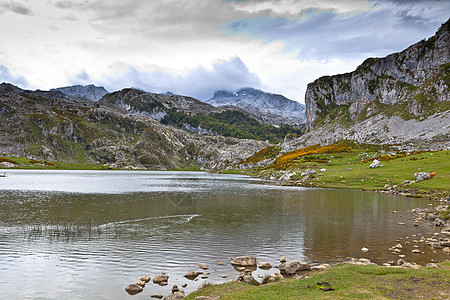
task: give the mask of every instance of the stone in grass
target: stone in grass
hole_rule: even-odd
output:
[[[295,261],[290,261],[279,265],[278,268],[280,271],[281,275],[286,276],[292,276],[302,271],[312,270],[311,269],[311,265],[307,262],[301,262],[297,260],[293,260]]]

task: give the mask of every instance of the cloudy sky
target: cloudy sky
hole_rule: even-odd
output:
[[[450,15],[450,1],[415,0],[153,0],[0,0],[0,82],[6,81],[30,89],[44,89],[75,84],[91,84],[102,85],[111,92],[129,86],[152,92],[171,92],[195,97],[201,100],[209,99],[217,89],[233,90],[249,86],[284,95],[291,99],[303,102],[306,85],[320,76],[352,71],[367,57],[379,57],[402,50],[412,44],[433,35],[439,27]]]

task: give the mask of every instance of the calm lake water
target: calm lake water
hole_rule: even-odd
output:
[[[125,299],[131,297],[123,290],[127,284],[137,282],[142,275],[152,276],[165,271],[169,276],[169,286],[163,287],[149,283],[141,294],[135,295],[132,299],[149,299],[152,294],[170,294],[172,284],[189,283],[186,292],[194,291],[204,280],[190,281],[182,276],[201,262],[211,267],[208,282],[218,283],[237,278],[238,273],[229,265],[229,257],[253,254],[261,262],[279,263],[279,258],[284,255],[289,260],[304,260],[314,263],[337,263],[349,256],[370,258],[378,263],[399,259],[387,250],[397,239],[430,233],[434,229],[424,224],[417,228],[413,226],[407,213],[411,208],[428,206],[426,200],[366,192],[272,186],[261,180],[237,175],[222,175],[196,172],[104,171],[62,171],[8,170],[5,178],[0,178],[0,297],[4,299]],[[406,244],[406,260],[424,264],[440,257],[424,246],[422,255],[413,255]],[[264,275],[278,271],[273,269],[268,271],[259,270],[254,273]],[[371,250],[365,254],[359,250],[365,246]],[[398,226],[397,222],[406,222],[407,226]],[[223,267],[216,264],[220,261],[224,262]]]

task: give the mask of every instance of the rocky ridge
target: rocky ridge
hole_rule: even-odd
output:
[[[234,106],[239,108],[252,114],[260,114],[264,123],[271,124],[282,124],[297,125],[304,124],[306,119],[305,114],[305,109],[304,105],[278,94],[269,93],[253,88],[242,88],[235,92],[223,91],[217,91],[212,98],[205,102],[217,107],[226,106]]]
[[[441,26],[435,35],[426,40],[421,41],[398,53],[391,54],[383,58],[369,58],[353,72],[332,76],[325,76],[318,79],[308,85],[305,97],[306,107],[306,113],[308,124],[316,128],[341,116],[331,114],[338,109],[342,115],[346,115],[350,121],[357,122],[377,114],[384,105],[391,105],[392,111],[401,107],[392,105],[405,104],[402,108],[408,112],[411,118],[428,115],[431,107],[449,101],[449,81],[450,41],[449,32],[450,20]]]

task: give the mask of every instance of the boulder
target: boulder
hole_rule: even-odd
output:
[[[164,296],[164,300],[171,300],[184,299],[185,295],[185,292],[183,291],[178,291],[174,293],[165,297]]]
[[[369,166],[369,168],[374,168],[383,167],[385,166],[381,164],[379,160],[376,159],[375,158]]]
[[[231,264],[237,266],[244,266],[242,267],[249,266],[256,266],[257,264],[257,260],[255,257],[251,256],[242,256],[244,257],[239,257],[231,258]]]
[[[424,172],[419,172],[414,174],[414,178],[416,179],[416,182],[422,181],[430,178],[430,173]]]
[[[302,271],[311,270],[311,267],[309,263],[305,262],[301,262],[297,260],[293,260],[295,261],[290,261],[279,265],[278,268],[280,271],[281,275],[286,276],[292,276]]]
[[[250,284],[254,282],[255,280],[255,278],[253,277],[251,272],[243,272],[238,276],[237,281],[244,282],[248,284]]]
[[[285,255],[284,257],[283,255],[280,259],[281,264],[282,263],[285,263],[286,261]]]
[[[142,277],[141,276],[140,280],[145,282],[148,283],[149,282],[151,278],[147,275],[146,275]]]
[[[193,280],[199,275],[198,272],[197,272],[193,270],[192,270],[188,272],[183,276],[186,278],[190,280]]]
[[[172,289],[172,293],[174,293],[180,291],[177,285],[173,285]]]
[[[146,282],[144,281],[140,281],[136,283],[138,285],[142,287],[145,287]]]
[[[139,286],[141,285],[133,284],[129,284],[125,289],[128,294],[133,295],[137,294],[143,291],[143,287]]]
[[[160,294],[154,294],[150,296],[152,297],[150,298],[153,298],[162,299],[164,296]]]
[[[272,265],[269,263],[261,263],[259,266],[260,269],[268,269],[272,268]]]
[[[163,273],[162,273],[158,275],[156,275],[153,279],[153,283],[160,284],[160,285],[164,285],[164,283],[166,283],[165,285],[167,285],[168,280],[169,276]]]

